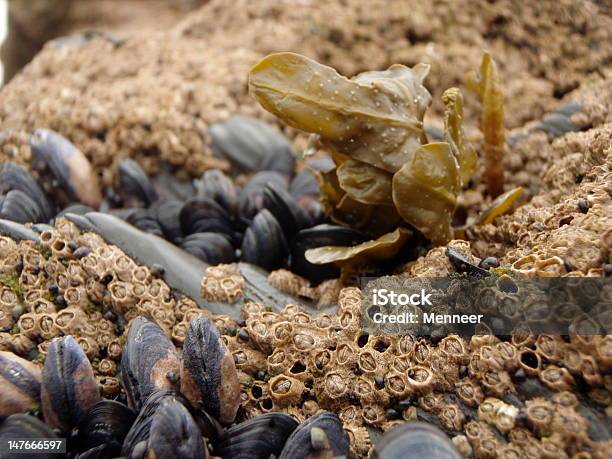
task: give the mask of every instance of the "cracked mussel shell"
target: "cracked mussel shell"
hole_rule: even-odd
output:
[[[289,437],[278,459],[302,459],[320,457],[348,457],[349,453],[349,439],[347,434],[343,429],[343,425],[339,418],[335,413],[324,411],[308,419],[299,425]]]
[[[102,193],[98,177],[84,154],[71,142],[61,135],[53,131],[45,129],[36,129],[30,138],[30,145],[32,152],[32,166],[40,172],[44,177],[48,177],[51,187],[58,200],[64,205],[74,202],[79,202],[98,209],[102,200]]]
[[[191,458],[198,459],[208,457],[201,432],[194,418],[184,404],[180,396],[170,390],[160,390],[151,394],[144,403],[142,409],[124,440],[121,455],[134,459],[145,458],[149,459],[156,458],[170,459]]]
[[[84,454],[94,454],[98,459],[106,458],[110,459],[116,457],[120,454],[123,442],[136,419],[136,415],[132,410],[122,403],[112,400],[101,400],[90,410],[85,418],[78,426],[78,433],[75,438],[78,451]]]
[[[144,400],[156,390],[166,388],[173,388],[180,369],[180,362],[177,350],[164,331],[156,324],[139,315],[131,322],[125,346],[122,353],[120,368],[120,379],[126,392],[129,406],[136,410],[140,409]]]
[[[462,456],[456,449],[451,440],[441,430],[430,424],[418,422],[411,422],[396,426],[384,435],[381,440],[377,443],[373,453],[373,458],[378,459],[419,459],[433,457],[440,459],[460,459]]]
[[[70,432],[74,426],[81,422],[90,410],[100,399],[100,392],[91,365],[84,352],[77,342],[71,335],[54,339],[49,346],[42,373],[41,400],[42,413],[46,423],[51,427],[59,429],[65,432]]]
[[[13,414],[7,418],[0,426],[0,440],[3,445],[3,450],[6,445],[8,440],[23,439],[42,440],[46,439],[51,440],[57,440],[59,438],[50,427],[32,415],[26,414]],[[23,452],[15,453],[11,453],[7,451],[3,451],[1,457],[4,459],[22,459],[29,456],[24,455]],[[41,453],[34,455],[38,459],[56,459],[63,456],[53,453]]]
[[[0,391],[0,417],[5,417],[13,414],[26,412],[34,408],[38,405],[39,401],[41,382],[41,372],[38,366],[8,351],[0,351],[0,384],[3,388]]]
[[[231,424],[234,420],[240,403],[240,386],[233,357],[223,342],[217,329],[211,321],[205,318],[198,318],[190,322],[183,346],[183,358],[181,368],[181,379],[180,392],[195,405],[201,407],[209,414],[223,424]]]
[[[288,438],[298,425],[297,421],[285,413],[272,412],[263,414],[231,427],[225,431],[220,441],[215,444],[213,454],[224,459],[266,459],[272,456],[279,456]]]
[[[289,250],[287,242],[280,224],[268,209],[262,209],[255,217],[246,231],[242,242],[241,253],[241,259],[246,262],[254,264],[268,270],[278,269],[283,266],[286,261]]]

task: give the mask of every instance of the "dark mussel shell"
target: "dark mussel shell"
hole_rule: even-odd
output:
[[[465,273],[473,275],[483,276],[489,276],[490,274],[488,271],[480,267],[476,264],[471,261],[464,253],[457,249],[451,246],[447,246],[446,250],[446,254],[449,260],[455,269],[460,273]]]
[[[430,424],[419,422],[411,422],[399,425],[387,432],[377,444],[373,453],[373,458],[380,459],[408,459],[412,458],[417,459],[427,458],[450,459],[459,459],[462,457],[448,437],[441,430]]]
[[[22,450],[18,453],[11,453],[6,450],[8,440],[24,439],[41,440],[47,439],[50,440],[56,440],[59,438],[50,427],[45,424],[35,417],[27,414],[15,414],[10,416],[4,421],[0,427],[0,440],[3,450],[1,456],[4,459],[22,459],[29,456],[25,455]],[[38,459],[58,459],[65,456],[55,453],[41,453],[32,456]]]
[[[125,214],[125,221],[130,224],[143,231],[163,238],[163,232],[156,218],[155,214],[152,210],[144,208],[135,208],[133,209],[129,209]]]
[[[215,151],[230,161],[239,169],[245,172],[252,172],[266,170],[273,170],[289,176],[293,174],[295,158],[287,138],[277,130],[266,123],[255,118],[244,116],[235,116],[225,121],[210,125],[209,131],[212,141],[212,145]]]
[[[232,180],[221,171],[217,169],[205,171],[200,179],[194,181],[194,185],[196,189],[197,196],[211,199],[218,203],[224,209],[226,209],[231,216],[236,216],[238,209],[238,193]]]
[[[268,270],[280,268],[284,266],[288,253],[288,246],[282,229],[279,223],[276,219],[267,209],[262,209],[255,217],[246,231],[242,242],[241,253],[241,259],[246,262],[254,264]]]
[[[155,217],[162,231],[165,238],[173,242],[178,241],[183,235],[181,228],[179,217],[180,212],[184,204],[184,202],[177,200],[168,200],[163,202],[159,202],[150,207],[150,210]]]
[[[90,410],[100,399],[99,387],[95,379],[92,367],[83,350],[72,336],[66,336],[54,339],[49,347],[42,373],[41,400],[42,411],[45,421],[50,427],[60,429],[64,432],[69,432],[76,425],[82,421]]]
[[[158,325],[139,315],[131,322],[126,343],[121,356],[120,373],[120,378],[128,399],[129,406],[138,411],[144,400],[154,391],[165,388],[172,388],[180,369],[180,361],[175,347],[166,334]]]
[[[195,233],[188,236],[182,240],[181,247],[188,252],[205,262],[211,265],[216,265],[222,263],[231,263],[236,260],[235,251],[230,238],[225,234],[205,232],[207,233]]]
[[[151,426],[153,420],[153,416],[163,400],[169,398],[179,397],[174,390],[168,389],[161,389],[153,392],[143,401],[142,406],[137,416],[124,440],[121,453],[121,456],[130,456],[133,450],[141,443],[147,444]]]
[[[306,250],[313,248],[331,245],[334,246],[353,246],[362,243],[369,239],[364,233],[354,229],[336,225],[323,224],[301,230],[296,236],[292,242],[291,247],[291,270],[295,273],[308,279],[314,283],[318,283],[328,279],[336,278],[340,275],[340,271],[336,265],[332,263],[320,265],[313,264],[306,260],[305,255]]]
[[[348,457],[349,451],[349,439],[338,416],[334,413],[325,411],[319,413],[305,421],[296,428],[287,440],[279,459],[302,459],[314,457]]]
[[[308,212],[314,224],[324,223],[326,216],[320,201],[320,190],[319,185],[311,170],[305,169],[296,175],[292,181],[289,190],[290,194],[296,199],[301,208]]]
[[[242,190],[239,197],[239,209],[241,220],[249,222],[264,206],[264,198],[263,196],[266,185],[273,184],[282,189],[286,189],[288,185],[287,178],[279,173],[271,171],[262,171],[253,176]]]
[[[125,159],[120,162],[118,167],[119,183],[119,193],[125,206],[131,207],[139,205],[146,207],[150,206],[154,202],[158,200],[158,194],[147,175],[137,162],[131,159]]]
[[[124,404],[111,400],[101,400],[92,408],[83,421],[79,424],[76,439],[77,449],[86,454],[92,454],[94,450],[99,459],[107,458],[110,459],[119,456],[124,440],[132,426],[136,418],[136,414]]]
[[[220,441],[214,445],[214,455],[219,456],[224,459],[267,459],[271,456],[277,457],[282,450],[288,438],[298,425],[297,421],[287,414],[275,412],[263,414],[233,426],[226,431]]]
[[[225,209],[212,199],[208,198],[199,197],[191,199],[184,204],[180,212],[179,217],[183,234],[187,235],[195,233],[212,232],[230,235],[234,234],[230,216]]]
[[[32,152],[32,165],[41,172],[45,171],[49,173],[53,181],[53,192],[60,191],[66,195],[62,197],[66,204],[72,201],[78,201],[98,209],[102,200],[101,189],[98,178],[89,161],[81,151],[65,137],[53,131],[45,129],[37,129],[30,138],[30,145]]]
[[[35,179],[22,167],[10,161],[5,161],[0,167],[0,194],[5,194],[12,190],[18,190],[24,193],[37,204],[38,209],[41,211],[42,221],[49,221],[54,215],[54,207],[43,190]]]
[[[291,240],[298,231],[304,228],[312,226],[312,220],[310,216],[286,190],[272,183],[268,183],[264,189],[263,197],[264,199],[264,208],[268,209],[278,222],[282,222],[282,228],[287,241]]]
[[[19,190],[11,190],[5,195],[0,195],[0,218],[11,220],[20,223],[36,223],[45,221],[44,214],[35,202],[26,194]]]
[[[8,351],[0,351],[0,417],[4,417],[13,414],[26,412],[36,407],[39,402],[41,379],[41,373],[39,367],[30,362]]]
[[[200,431],[193,417],[184,405],[174,398],[166,398],[160,404],[153,417],[150,429],[147,450],[146,458],[173,459],[181,459],[185,458],[204,459],[208,454]]]
[[[208,413],[223,424],[229,424],[233,422],[240,402],[240,386],[233,357],[224,344],[218,331],[212,322],[205,318],[199,318],[190,322],[183,346],[183,359],[181,369],[181,393],[194,404],[201,407]]]

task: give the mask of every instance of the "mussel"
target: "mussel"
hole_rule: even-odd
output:
[[[101,205],[102,195],[98,178],[90,163],[82,152],[66,138],[56,132],[45,129],[37,129],[30,138],[30,145],[32,152],[32,166],[44,175],[48,175],[52,183],[52,188],[57,197],[64,205],[74,201],[79,201],[96,209]]]
[[[184,235],[206,232],[215,232],[229,235],[233,235],[233,227],[231,222],[231,218],[227,211],[213,199],[201,197],[197,197],[186,202],[181,209],[179,216],[182,231]]]
[[[35,202],[26,194],[19,190],[11,190],[5,195],[0,195],[0,218],[4,218],[19,223],[35,223],[44,221],[43,213]]]
[[[269,183],[264,189],[263,196],[263,205],[275,218],[280,223],[282,223],[282,227],[286,240],[290,241],[299,230],[312,226],[312,218],[298,203],[289,192],[273,183]]]
[[[82,421],[90,410],[100,399],[99,389],[91,365],[84,352],[72,335],[54,339],[48,349],[42,373],[41,400],[42,411],[45,421],[50,427],[59,429],[68,433],[76,425]]]
[[[136,418],[136,414],[129,408],[123,404],[112,400],[101,400],[95,405],[91,409],[78,427],[78,433],[76,437],[76,448],[83,454],[91,454],[95,451],[96,457],[100,459],[117,457],[120,454],[123,442],[125,438]]]
[[[41,213],[41,221],[49,221],[54,215],[54,206],[48,198],[46,194],[35,179],[22,167],[10,161],[5,161],[0,167],[0,194],[6,194],[12,190],[17,190],[26,194],[30,199],[36,203],[38,209]]]
[[[293,173],[295,158],[288,140],[278,131],[264,122],[255,118],[244,116],[234,116],[226,121],[210,125],[208,132],[212,140],[212,145],[215,151],[232,162],[236,168],[245,172],[252,172],[266,170],[274,170],[289,176]]]
[[[181,241],[181,248],[209,264],[214,265],[222,263],[231,263],[235,261],[235,252],[230,238],[224,234],[205,232],[203,233],[195,233],[188,236]]]
[[[181,397],[171,390],[165,389],[153,392],[145,401],[139,414],[124,440],[121,455],[131,459],[150,458],[176,459],[183,458],[203,458],[208,456],[202,438],[202,434],[192,415],[186,408]]]
[[[144,400],[155,390],[174,387],[175,382],[180,370],[180,363],[176,348],[162,329],[156,324],[139,315],[131,322],[126,343],[122,352],[120,368],[120,378],[127,395],[129,406],[136,410],[140,409]]]
[[[54,433],[52,429],[32,415],[24,414],[13,414],[6,419],[0,426],[0,439],[3,448],[1,457],[4,459],[22,459],[27,456],[21,451],[13,453],[6,450],[9,440],[17,440],[15,439],[25,440],[29,439],[34,440],[58,440],[58,436]],[[41,452],[33,456],[39,459],[57,459],[64,456],[54,451],[47,453]]]
[[[373,454],[373,458],[380,459],[408,459],[412,458],[417,459],[427,458],[450,459],[459,459],[462,457],[448,437],[441,430],[430,424],[419,422],[412,422],[403,424],[397,426],[385,434],[375,447]]]
[[[146,174],[137,162],[131,159],[125,159],[120,162],[118,167],[119,183],[119,193],[125,206],[129,207],[140,206],[148,207],[158,199],[158,194],[153,185]]]
[[[317,414],[300,424],[289,437],[278,459],[291,459],[326,458],[341,457],[343,456],[348,457],[349,451],[349,439],[338,416],[334,413],[325,411]]]
[[[291,270],[295,273],[308,279],[314,283],[318,283],[324,280],[338,277],[340,274],[338,267],[332,263],[321,265],[316,265],[311,263],[306,260],[305,255],[306,250],[313,248],[325,246],[354,246],[368,240],[368,236],[357,230],[350,228],[341,226],[326,224],[322,224],[313,227],[304,229],[298,232],[291,244]]]
[[[161,237],[163,237],[163,231],[158,222],[154,213],[150,209],[144,208],[134,208],[127,211],[126,210],[125,217],[126,222],[145,232]]]
[[[279,173],[271,171],[263,171],[254,174],[246,185],[242,190],[239,196],[239,210],[241,220],[248,222],[264,207],[264,190],[267,185],[273,185],[282,189],[286,189],[288,185],[287,178]]]
[[[156,202],[149,210],[154,214],[158,224],[162,231],[165,238],[172,242],[177,242],[183,235],[179,219],[179,215],[184,203],[181,201],[172,199],[162,202]]]
[[[287,414],[275,412],[263,414],[233,426],[225,431],[221,439],[214,446],[214,454],[224,459],[267,459],[271,456],[278,456],[282,450],[288,438],[298,425],[297,421]]]
[[[0,385],[2,388],[0,391],[0,417],[4,417],[13,414],[26,412],[34,408],[38,405],[40,396],[41,374],[40,368],[29,361],[7,351],[0,351]]]
[[[217,169],[213,169],[205,172],[200,179],[194,181],[194,185],[196,190],[197,196],[208,198],[213,200],[226,210],[231,215],[236,215],[238,208],[238,193],[232,180],[221,171]]]
[[[288,246],[281,226],[274,216],[265,208],[256,215],[251,224],[246,231],[242,242],[241,253],[242,260],[262,267],[265,269],[271,270],[283,267],[287,257],[288,251]]]
[[[231,424],[236,416],[240,400],[240,387],[233,357],[221,339],[219,332],[211,321],[205,318],[191,320],[183,346],[183,359],[181,369],[181,393],[194,404],[201,406],[204,410],[223,424]]]

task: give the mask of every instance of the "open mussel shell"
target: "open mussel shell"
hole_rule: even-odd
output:
[[[45,129],[37,129],[30,138],[30,145],[32,152],[32,164],[34,168],[50,176],[54,191],[62,192],[61,200],[66,204],[73,201],[79,201],[96,209],[100,206],[102,199],[101,187],[97,176],[90,163],[82,152],[66,138],[56,132]]]
[[[265,185],[263,196],[264,200],[264,207],[275,217],[278,222],[282,222],[282,227],[286,240],[290,241],[298,231],[304,228],[312,226],[312,220],[309,214],[305,210],[301,208],[297,201],[293,198],[289,192],[273,183]]]
[[[337,278],[340,274],[339,268],[333,263],[318,265],[313,264],[306,260],[305,255],[306,250],[324,246],[354,246],[368,240],[368,236],[357,230],[350,228],[336,225],[322,224],[299,231],[291,244],[291,270],[295,273],[308,279],[314,283],[318,283],[328,279]]]
[[[42,373],[41,400],[42,411],[45,421],[50,427],[60,429],[65,432],[69,432],[74,426],[81,422],[90,410],[100,399],[99,388],[95,379],[92,367],[83,350],[72,336],[66,336],[54,339],[49,347]]]
[[[183,346],[183,359],[181,369],[181,393],[194,404],[201,407],[209,414],[223,424],[229,424],[233,422],[240,402],[240,386],[233,357],[224,344],[218,331],[212,322],[205,318],[199,318],[190,322]]]
[[[279,223],[276,219],[267,209],[262,209],[255,217],[246,231],[242,242],[241,253],[241,259],[246,262],[254,264],[268,270],[278,269],[284,266],[288,253],[288,246],[282,229]]]
[[[136,418],[136,414],[124,404],[111,400],[101,400],[91,409],[83,421],[79,424],[76,439],[77,449],[82,453],[87,454],[91,454],[95,451],[96,455],[99,459],[116,457],[120,454],[123,442],[134,422]]]
[[[227,211],[213,199],[201,197],[197,197],[189,200],[183,206],[179,214],[179,218],[183,234],[187,235],[195,233],[210,232],[220,233],[229,235],[233,235],[233,227],[231,222],[231,218]]]
[[[131,159],[125,159],[120,162],[118,167],[119,185],[119,193],[124,204],[130,207],[140,205],[144,207],[148,207],[158,199],[158,194],[147,175],[137,162]]]
[[[57,440],[58,436],[54,433],[52,429],[35,417],[27,414],[15,414],[8,417],[0,426],[0,441],[2,444],[2,453],[0,456],[4,459],[23,459],[27,457],[34,457],[38,459],[57,459],[65,456],[61,454],[53,453],[40,453],[33,455],[28,455],[21,451],[16,453],[12,453],[7,450],[9,440],[23,439],[22,440],[30,439],[35,440]]]
[[[385,434],[381,440],[377,443],[373,453],[373,458],[380,459],[419,459],[426,458],[451,459],[459,459],[462,457],[448,437],[441,430],[430,424],[418,422],[411,422],[403,424],[397,426]]]
[[[5,195],[0,195],[0,218],[6,219],[21,223],[35,223],[45,221],[43,213],[36,203],[26,194],[19,190],[11,190]]]
[[[129,406],[138,411],[144,400],[153,392],[160,389],[173,387],[180,370],[180,363],[176,348],[162,329],[156,324],[139,315],[131,322],[125,346],[122,353],[120,368],[120,378],[128,399]]]
[[[179,216],[184,203],[184,202],[172,199],[162,202],[158,202],[149,208],[155,217],[159,226],[161,229],[165,238],[172,242],[176,242],[183,237]]]
[[[239,115],[222,122],[210,125],[208,131],[211,137],[213,149],[220,155],[230,161],[238,169],[244,172],[253,172],[265,170],[273,170],[289,176],[293,174],[295,158],[287,138],[277,130],[266,123],[255,118]]]
[[[215,444],[213,454],[224,459],[267,459],[271,456],[277,457],[282,450],[288,438],[298,425],[297,421],[287,414],[275,412],[263,414],[233,426],[225,431],[220,441]]]
[[[4,417],[13,414],[26,412],[34,408],[38,405],[40,392],[41,380],[41,372],[38,366],[8,351],[0,351],[0,417]]]
[[[257,213],[264,208],[264,190],[267,185],[271,184],[285,190],[288,186],[288,182],[287,178],[278,172],[268,171],[262,171],[255,174],[241,191],[239,198],[239,208],[240,218],[244,221],[251,221]]]
[[[41,221],[49,221],[54,215],[54,206],[48,198],[46,194],[35,179],[22,167],[10,161],[5,161],[0,167],[0,194],[6,194],[12,190],[17,190],[26,194],[29,198],[35,202],[41,214]]]
[[[238,193],[232,180],[221,171],[217,169],[205,171],[199,180],[194,180],[194,185],[196,189],[197,196],[211,199],[218,203],[222,208],[226,209],[231,216],[237,215],[238,207]]]
[[[188,236],[181,241],[181,248],[207,263],[212,265],[216,265],[222,263],[231,263],[236,260],[235,251],[230,238],[224,234],[207,232],[205,233],[195,233]]]
[[[338,416],[334,413],[323,411],[308,419],[298,426],[288,438],[279,459],[301,459],[322,457],[329,458],[348,456],[349,452],[349,439]]]

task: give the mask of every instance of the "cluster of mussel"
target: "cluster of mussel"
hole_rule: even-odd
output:
[[[233,171],[249,177],[241,188],[219,169],[210,170],[191,182],[179,180],[167,169],[151,179],[135,161],[126,159],[119,162],[113,187],[101,187],[97,176],[87,159],[69,140],[52,131],[39,129],[31,137],[32,167],[37,173],[38,179],[16,163],[7,160],[0,167],[0,218],[21,223],[49,224],[55,218],[69,213],[82,215],[95,210],[111,213],[142,230],[164,238],[210,264],[246,261],[268,270],[286,268],[314,282],[337,277],[340,271],[333,265],[312,265],[304,256],[306,249],[328,245],[354,245],[369,239],[364,233],[350,228],[328,224],[319,202],[319,186],[313,174],[307,168],[294,175],[295,158],[288,141],[282,134],[262,121],[247,117],[237,116],[209,128],[214,150],[233,163]]]
[[[321,412],[301,424],[285,413],[267,413],[229,427],[235,420],[240,398],[240,388],[234,362],[213,323],[203,317],[190,322],[182,357],[159,326],[139,316],[131,324],[121,359],[120,378],[127,397],[127,403],[101,398],[92,367],[82,349],[71,335],[55,339],[49,348],[42,371],[35,365],[9,352],[0,352],[0,378],[5,385],[3,392],[12,396],[3,398],[3,410],[5,414],[12,412],[0,426],[0,440],[15,439],[50,439],[67,438],[68,456],[81,459],[125,457],[134,458],[204,458],[210,455],[237,458],[267,458],[271,455],[282,458],[323,457],[346,456],[349,449],[348,438],[337,415],[330,412]],[[32,414],[19,413],[29,406],[33,412],[40,407],[44,423]]]

